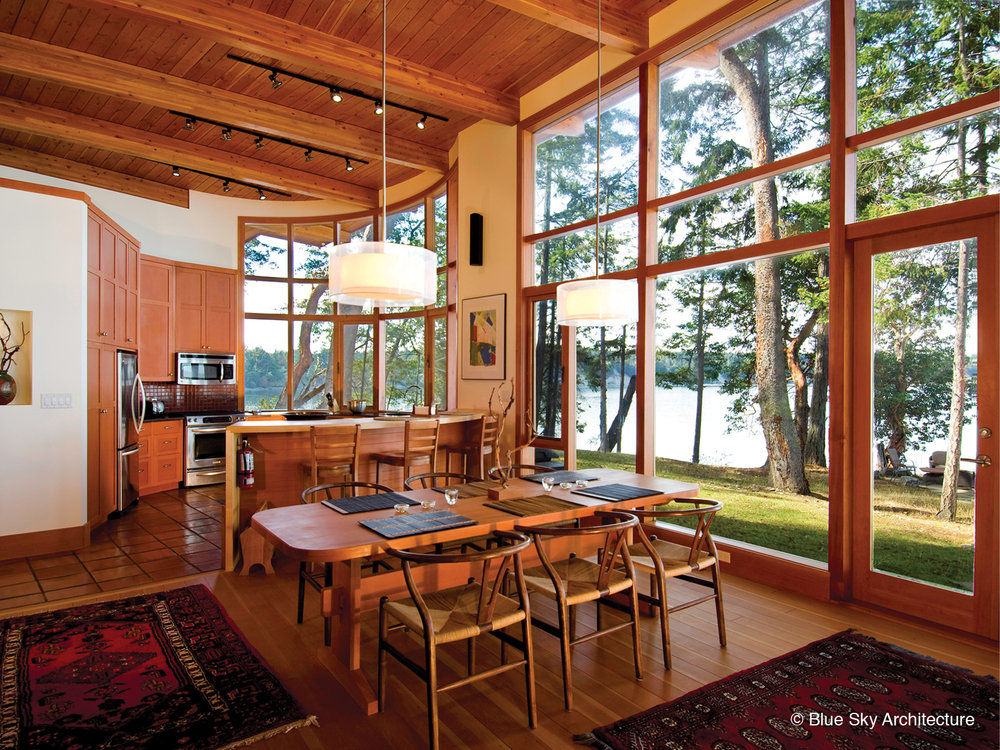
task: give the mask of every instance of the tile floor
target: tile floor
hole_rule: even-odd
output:
[[[218,485],[194,489],[180,489],[144,497],[121,518],[110,520],[95,531],[88,547],[75,553],[23,558],[0,562],[0,610],[104,591],[109,591],[221,568],[221,525],[223,509],[224,486]]]

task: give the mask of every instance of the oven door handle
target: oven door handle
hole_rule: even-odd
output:
[[[227,429],[223,427],[224,428],[188,428],[188,432],[195,434],[203,434],[224,433]]]
[[[223,475],[227,472],[224,470],[209,471],[195,470],[189,470],[188,473],[199,476],[212,476]]]

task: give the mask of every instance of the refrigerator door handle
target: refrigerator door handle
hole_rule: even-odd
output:
[[[137,432],[143,428],[145,420],[145,413],[146,393],[143,381],[142,381],[137,371],[136,378],[140,392],[141,400],[136,405],[139,411],[140,417]]]
[[[130,405],[131,418],[133,425],[137,433],[138,433],[140,427],[136,413],[136,398],[139,381],[138,373],[136,373],[132,383],[129,407]]]
[[[137,444],[134,448],[121,449],[118,453],[123,457],[133,455],[139,452],[140,448]]]

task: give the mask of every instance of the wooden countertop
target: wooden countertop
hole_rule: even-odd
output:
[[[363,430],[391,427],[411,419],[436,419],[442,424],[465,422],[480,418],[484,414],[469,411],[442,413],[429,417],[390,416],[386,417],[339,417],[332,419],[311,420],[253,419],[237,422],[227,427],[228,432],[238,434],[263,433],[307,432],[312,426],[335,426],[359,424]]]

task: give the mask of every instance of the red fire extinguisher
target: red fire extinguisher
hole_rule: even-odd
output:
[[[249,487],[254,485],[254,461],[253,452],[249,444],[248,440],[244,439],[240,448],[237,452],[237,478],[238,486],[243,487]]]

